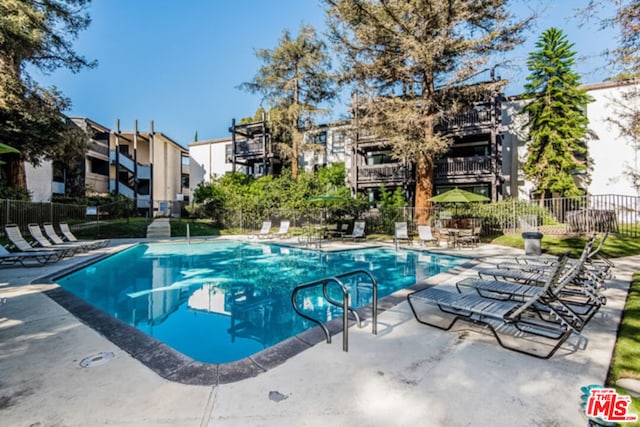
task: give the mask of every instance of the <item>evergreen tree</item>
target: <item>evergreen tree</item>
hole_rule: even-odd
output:
[[[30,64],[48,73],[62,66],[76,72],[85,67],[95,66],[72,50],[72,41],[90,22],[89,16],[84,12],[91,0],[53,0],[41,1],[19,0],[0,0],[0,141],[20,151],[5,155],[6,162],[2,171],[7,184],[14,189],[26,187],[23,162],[28,161],[37,166],[42,159],[55,159],[69,165],[73,165],[76,156],[85,153],[87,135],[63,115],[63,111],[69,107],[69,101],[55,88],[45,89],[38,86],[24,71],[26,65]]]
[[[426,220],[424,213],[433,192],[433,174],[435,158],[449,149],[450,141],[434,129],[442,119],[469,107],[470,100],[480,92],[484,94],[494,92],[500,83],[478,84],[478,75],[492,67],[488,60],[492,53],[508,51],[521,42],[520,35],[532,18],[514,22],[507,9],[507,0],[323,0],[327,7],[331,37],[342,57],[344,82],[356,82],[363,97],[355,108],[362,126],[390,143],[397,158],[412,160],[416,165],[415,205],[420,223]]]
[[[336,94],[330,72],[331,66],[329,53],[324,42],[317,37],[315,29],[311,26],[302,26],[299,35],[293,38],[289,31],[285,30],[277,46],[273,49],[258,49],[255,54],[263,63],[252,82],[244,83],[241,87],[254,93],[261,93],[269,104],[270,122],[273,133],[288,139],[285,147],[280,146],[280,152],[290,159],[293,178],[298,176],[298,159],[302,137],[302,128],[308,128],[313,122],[313,117],[322,112],[321,104],[334,98]]]
[[[533,182],[536,188],[534,193],[540,195],[541,205],[549,192],[564,197],[580,196],[583,192],[576,184],[575,173],[581,173],[588,175],[588,152],[585,140],[588,130],[588,120],[586,116],[586,106],[591,100],[585,90],[580,89],[580,77],[573,69],[576,53],[572,50],[573,46],[560,29],[550,28],[543,33],[536,44],[537,51],[531,52],[527,61],[527,66],[531,73],[527,78],[524,97],[531,100],[522,111],[528,114],[529,137],[528,142],[528,154],[524,167],[525,176]]]

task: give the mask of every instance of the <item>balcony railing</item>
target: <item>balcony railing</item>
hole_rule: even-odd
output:
[[[438,177],[455,176],[466,175],[489,174],[493,172],[492,169],[491,158],[487,156],[476,156],[472,157],[459,157],[447,158],[436,160],[434,170],[434,175]]]
[[[90,140],[88,146],[88,151],[90,152],[94,152],[105,156],[109,156],[109,148],[107,144],[103,142],[99,142],[94,140]]]
[[[240,141],[236,142],[236,156],[249,156],[262,155],[266,154],[263,145],[263,141],[259,139],[249,141]]]
[[[491,110],[473,110],[466,113],[459,114],[442,120],[440,122],[436,127],[437,130],[445,131],[450,130],[460,129],[468,127],[472,127],[489,124],[491,123]]]
[[[377,182],[401,182],[407,178],[409,172],[407,167],[395,163],[393,164],[367,165],[358,167],[357,171],[358,183]]]

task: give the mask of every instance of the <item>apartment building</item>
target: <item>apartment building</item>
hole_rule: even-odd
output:
[[[509,197],[529,199],[534,187],[524,177],[522,166],[527,153],[526,142],[527,137],[526,118],[521,112],[524,102],[520,96],[506,97],[499,92],[485,94],[468,110],[442,121],[436,129],[451,136],[453,141],[449,151],[435,160],[434,177],[434,190],[435,194],[457,187],[490,197],[494,201]],[[342,121],[318,126],[306,132],[298,161],[300,167],[307,171],[337,162],[345,162],[348,184],[354,193],[365,193],[373,203],[378,199],[380,186],[384,185],[388,189],[402,188],[409,197],[415,183],[414,166],[410,159],[399,160],[391,156],[391,149],[385,141],[365,129],[356,129],[353,121]],[[590,134],[588,144],[592,167],[590,181],[579,175],[575,176],[584,190],[591,194],[639,195],[626,171],[630,169],[638,170],[640,166],[637,147],[639,143],[624,135],[615,123],[625,114],[640,110],[637,96],[632,102],[624,96],[632,91],[640,91],[640,83],[636,82],[608,82],[583,86],[595,100],[587,106]],[[269,151],[260,138],[237,144],[235,169],[257,177],[262,175],[260,164],[268,160]],[[209,157],[207,169],[221,174],[230,169],[233,157],[232,138],[214,141],[211,153],[215,151],[215,144],[225,144],[226,155],[216,154]],[[195,159],[197,147],[190,146],[190,153]],[[191,180],[194,187],[201,180]]]
[[[119,119],[116,123],[116,129],[110,133],[109,144],[109,191],[115,194],[120,194],[136,201],[136,207],[141,210],[151,210],[154,215],[179,214],[179,205],[183,202],[188,203],[190,195],[189,185],[190,179],[190,162],[188,150],[161,132],[155,132],[153,120],[148,131],[140,131],[136,120],[133,130],[125,131],[120,129]]]
[[[78,159],[78,167],[73,173],[50,161],[44,163],[37,167],[26,164],[27,185],[32,197],[32,201],[50,201],[55,195],[70,196],[70,184],[78,188],[87,195],[96,195],[119,194],[134,200],[138,209],[150,212],[154,215],[179,214],[181,202],[189,202],[190,163],[189,151],[163,133],[155,131],[153,121],[148,131],[140,131],[136,121],[131,131],[120,130],[119,119],[114,130],[87,118],[74,117],[73,122],[86,131],[89,136],[87,143],[87,151],[84,158]]]

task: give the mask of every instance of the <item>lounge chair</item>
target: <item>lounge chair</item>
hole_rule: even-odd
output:
[[[402,240],[406,241],[408,244],[411,240],[408,234],[408,229],[407,222],[396,222],[395,224],[394,239],[394,244],[397,244]]]
[[[354,240],[359,239],[364,239],[365,237],[365,221],[356,221],[355,220],[353,229],[351,234],[346,234],[342,237],[343,241],[345,239],[350,239]]]
[[[428,243],[432,243],[436,246],[439,246],[439,240],[433,236],[431,226],[425,225],[418,225],[418,233],[421,245],[425,245]]]
[[[51,241],[55,245],[64,245],[65,243],[63,239],[57,234],[52,224],[50,223],[44,223],[43,226],[44,232],[46,235],[47,239]],[[71,243],[80,247],[85,251],[91,250],[96,248],[94,244],[87,242],[79,242]]]
[[[54,251],[62,257],[71,256],[74,252],[74,250],[70,251],[65,248],[51,248],[51,249],[40,247],[33,247],[22,235],[20,230],[18,226],[14,224],[7,224],[5,227],[5,233],[7,237],[11,242],[19,251],[26,252],[49,252]]]
[[[280,223],[280,227],[278,231],[273,235],[276,237],[281,238],[285,238],[289,237],[289,233],[290,221],[288,220],[282,220]]]
[[[537,287],[536,292],[531,292],[526,301],[500,300],[486,298],[477,294],[462,294],[455,291],[448,291],[446,286],[434,286],[411,293],[407,296],[408,302],[417,321],[424,324],[446,330],[450,329],[459,319],[486,326],[492,333],[500,345],[507,349],[545,359],[549,358],[555,353],[575,330],[565,323],[554,320],[546,320],[541,316],[537,306],[544,304],[546,295],[552,300],[553,295],[549,293],[551,289],[559,285],[563,279],[566,263],[566,256],[558,264],[543,286]],[[431,316],[417,313],[416,302],[437,307],[443,316],[453,316],[453,320],[446,324],[440,324],[433,321]],[[538,338],[551,343],[551,349],[545,353],[541,353],[529,348],[531,338]],[[527,339],[525,346],[509,344],[501,335],[506,335],[518,339]]]
[[[271,221],[263,221],[262,227],[260,231],[253,235],[248,236],[251,237],[256,237],[260,239],[263,238],[271,238],[272,236],[270,232],[271,228]]]
[[[40,246],[47,249],[52,250],[64,250],[68,251],[62,255],[65,256],[72,256],[82,251],[86,251],[82,245],[72,244],[71,243],[67,244],[55,245],[45,238],[42,232],[42,230],[38,224],[30,223],[32,224],[28,224],[28,228],[31,235]]]
[[[606,297],[602,296],[589,280],[584,280],[583,276],[587,251],[591,249],[587,246],[581,257],[575,262],[570,264],[565,254],[558,260],[566,265],[562,280],[558,286],[551,288],[549,294],[554,298],[545,300],[546,306],[539,309],[553,313],[554,318],[560,319],[577,331],[581,331],[586,324],[602,305],[606,304]],[[462,288],[472,288],[481,296],[501,300],[526,300],[530,295],[535,294],[539,291],[539,284],[529,285],[501,280],[490,280],[470,277],[456,283],[456,287],[462,294]],[[551,273],[557,268],[557,264],[553,264]],[[547,306],[551,310],[544,310]]]
[[[500,263],[497,268],[480,269],[478,273],[481,278],[488,278],[514,280],[523,283],[530,284],[541,283],[545,281],[549,271],[555,263],[537,264],[530,263],[526,264],[514,263]],[[609,267],[594,266],[588,263],[582,270],[583,277],[597,282],[601,282],[606,278],[610,277]],[[589,262],[589,256],[594,253],[590,250],[595,240],[595,235],[586,244],[581,256],[579,260],[573,260],[569,259],[566,263],[571,264],[578,262],[582,264]]]
[[[106,247],[110,243],[110,239],[94,240],[81,240],[77,239],[75,235],[71,231],[67,223],[65,222],[60,222],[59,225],[60,230],[64,237],[68,242],[74,243],[78,243],[89,244],[93,246],[93,249],[98,249]]]
[[[32,266],[40,266],[49,263],[54,263],[60,260],[61,256],[58,252],[52,251],[39,251],[17,252],[9,252],[5,247],[0,245],[0,266],[12,266],[19,264],[25,267]],[[27,262],[32,261],[34,262]]]

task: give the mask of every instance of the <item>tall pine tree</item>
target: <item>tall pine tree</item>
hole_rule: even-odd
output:
[[[334,80],[330,73],[331,65],[330,57],[326,45],[317,35],[313,26],[302,26],[298,35],[294,38],[289,31],[284,31],[278,45],[273,49],[258,49],[255,54],[263,63],[252,81],[244,83],[241,87],[252,92],[262,94],[268,104],[271,123],[276,134],[285,136],[290,140],[280,146],[280,152],[290,159],[294,179],[298,174],[298,160],[302,138],[302,127],[308,127],[313,121],[313,117],[323,111],[321,105],[335,97]]]
[[[469,99],[477,95],[476,91],[489,92],[496,90],[495,85],[469,85],[478,82],[478,75],[491,68],[490,58],[493,53],[508,51],[521,42],[521,34],[532,18],[514,20],[507,9],[508,0],[323,0],[327,7],[331,37],[342,56],[344,80],[356,83],[359,90],[366,95],[358,108],[364,112],[362,119],[367,129],[389,142],[396,158],[407,158],[416,164],[415,205],[420,223],[425,221],[424,209],[430,205],[429,199],[433,193],[433,175],[435,158],[449,149],[450,141],[434,130],[439,121],[469,106]]]
[[[584,192],[576,185],[575,174],[585,174],[588,181],[588,153],[586,141],[588,122],[586,114],[586,106],[591,100],[585,90],[580,89],[580,77],[573,69],[576,53],[572,50],[573,46],[560,29],[550,28],[543,33],[536,44],[537,51],[531,52],[527,61],[527,66],[531,73],[527,78],[524,97],[531,100],[522,111],[529,116],[528,124],[529,132],[527,157],[524,167],[525,176],[535,184],[534,194],[539,195],[542,204],[547,195],[556,195],[562,197],[580,196]]]

